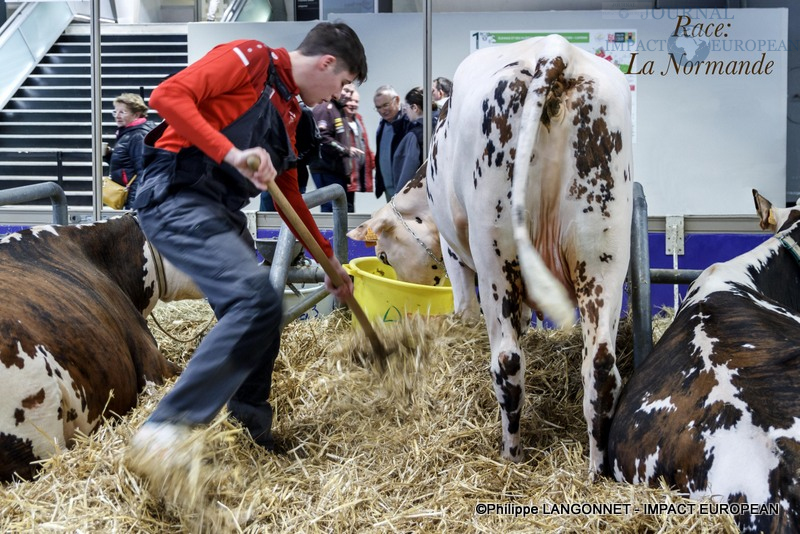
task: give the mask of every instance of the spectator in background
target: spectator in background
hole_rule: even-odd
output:
[[[356,86],[353,84],[346,84],[342,89],[341,94],[341,98],[342,102],[346,104],[352,95],[356,90]]]
[[[391,85],[383,85],[377,89],[373,98],[375,109],[381,117],[376,136],[376,148],[375,159],[376,163],[375,186],[375,195],[379,198],[385,191],[387,203],[397,190],[395,186],[399,171],[403,166],[403,161],[395,157],[397,148],[403,138],[407,132],[410,121],[406,115],[401,109],[401,103],[399,95]]]
[[[431,96],[433,101],[432,110],[432,129],[435,130],[439,117],[440,111],[451,95],[452,89],[452,82],[448,79],[443,77],[439,77],[433,80],[432,85]]]
[[[373,192],[373,176],[375,164],[374,155],[370,148],[366,131],[362,117],[358,112],[360,97],[359,92],[354,89],[345,107],[345,111],[349,125],[352,160],[352,168],[350,182],[348,186],[348,195],[353,195],[357,192]]]
[[[136,178],[141,178],[143,169],[143,140],[145,136],[155,125],[146,118],[148,109],[140,95],[132,93],[124,93],[115,98],[113,103],[114,107],[113,115],[118,128],[116,132],[116,141],[109,157],[109,177],[115,182],[128,188],[128,196],[123,209],[131,209],[140,181]]]
[[[350,145],[350,136],[344,109],[346,102],[354,87],[349,83],[343,90],[339,98],[317,104],[313,109],[313,115],[320,133],[320,151],[319,158],[309,164],[311,174],[317,189],[334,184],[339,184],[347,193],[352,167]],[[320,207],[322,212],[332,212],[332,202],[324,202]],[[350,195],[347,199],[348,212],[354,212],[354,202]]]
[[[433,80],[431,94],[432,98],[438,109],[441,109],[444,104],[449,98],[452,92],[452,81],[444,77],[438,77]]]
[[[414,87],[406,94],[403,108],[409,122],[406,133],[397,147],[395,154],[395,165],[393,165],[395,180],[395,194],[400,192],[405,185],[415,174],[422,163],[423,122],[425,118],[424,109],[424,97],[422,87]]]

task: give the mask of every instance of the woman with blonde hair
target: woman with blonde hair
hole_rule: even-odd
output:
[[[155,125],[147,120],[148,109],[140,95],[132,93],[124,93],[115,98],[113,115],[118,128],[116,134],[116,141],[110,154],[109,165],[109,176],[115,182],[128,188],[129,192],[124,208],[131,209],[143,170],[143,140],[145,136]]]

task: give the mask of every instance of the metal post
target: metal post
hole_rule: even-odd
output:
[[[652,350],[652,320],[649,259],[647,204],[641,184],[634,182],[633,216],[632,221],[630,271],[634,351],[634,367],[638,368]]]
[[[424,15],[425,19],[424,34],[424,64],[423,87],[423,131],[422,160],[423,162],[427,159],[431,136],[432,116],[432,103],[431,98],[432,76],[432,5],[431,7],[432,0],[425,0],[424,5]]]
[[[634,182],[634,191],[631,242],[631,255],[629,271],[633,328],[634,358],[634,367],[638,368],[653,350],[652,327],[651,284],[690,284],[703,272],[701,270],[683,269],[650,269],[647,201],[640,183]]]
[[[100,0],[92,0],[90,14],[91,21],[90,38],[90,49],[91,97],[92,151],[92,180],[93,202],[93,217],[95,221],[101,220],[102,200],[102,117],[101,66],[100,55],[101,47],[100,24]]]
[[[333,232],[333,245],[334,253],[341,264],[347,263],[348,259],[348,251],[346,234],[348,226],[347,205],[347,200],[343,188],[336,183],[328,187],[341,188],[343,193],[335,195],[332,204]]]
[[[57,180],[59,185],[63,186],[64,180],[63,151],[56,151],[57,175]]]

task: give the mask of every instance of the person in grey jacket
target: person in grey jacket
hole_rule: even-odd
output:
[[[376,164],[375,187],[375,194],[378,199],[385,191],[387,203],[398,190],[397,185],[399,179],[403,179],[403,169],[406,165],[404,154],[397,158],[397,151],[399,146],[409,129],[410,120],[402,110],[400,97],[394,88],[390,85],[383,85],[376,90],[373,100],[376,110],[382,118],[377,129],[375,157]]]

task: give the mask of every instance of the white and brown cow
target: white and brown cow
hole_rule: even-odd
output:
[[[519,440],[525,361],[517,339],[529,322],[531,308],[544,312],[561,325],[574,323],[576,302],[581,313],[584,344],[584,411],[589,431],[591,470],[600,471],[610,421],[621,384],[616,365],[615,341],[629,256],[632,201],[632,159],[629,85],[620,71],[611,64],[573,46],[557,35],[477,51],[466,58],[457,70],[447,113],[437,124],[427,168],[428,209],[441,236],[444,260],[454,291],[456,311],[468,319],[477,318],[482,307],[491,345],[491,373],[502,416],[502,457],[516,461],[523,457]],[[398,270],[414,257],[411,253],[384,258]],[[419,192],[408,187],[396,196],[396,206],[411,204],[401,197]],[[431,269],[428,259],[417,266],[423,271]],[[476,299],[475,281],[477,273],[481,307]],[[394,235],[402,235],[404,229],[395,228]]]
[[[97,426],[103,415],[124,414],[134,407],[146,381],[160,383],[178,370],[162,356],[144,320],[160,298],[164,301],[203,296],[190,280],[151,249],[133,216],[127,215],[104,222],[73,226],[39,226],[0,238],[0,359],[0,480],[9,481],[14,473],[28,479],[36,472],[36,460],[47,458],[70,444],[77,430],[87,434]]]
[[[694,498],[709,496],[722,503],[747,503],[756,513],[738,513],[742,508],[730,507],[742,532],[800,532],[800,318],[800,209],[775,208],[754,191],[763,229],[781,230],[758,247],[729,261],[709,266],[691,286],[673,321],[650,354],[624,387],[609,436],[609,463],[616,480],[658,486],[662,477],[670,486]]]

